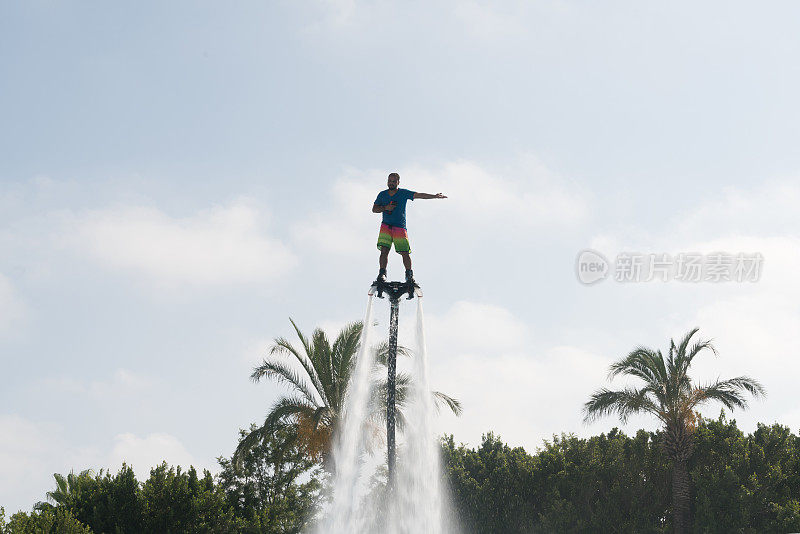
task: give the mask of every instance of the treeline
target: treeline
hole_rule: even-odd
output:
[[[116,474],[84,472],[65,476],[55,475],[55,489],[47,494],[49,501],[37,503],[31,513],[19,512],[7,519],[0,508],[0,534],[177,533],[299,533],[313,515],[320,498],[320,474],[316,465],[288,442],[286,433],[280,433],[259,444],[243,456],[240,466],[235,469],[230,459],[219,457],[220,472],[215,478],[206,470],[200,476],[193,467],[186,471],[163,464],[151,470],[149,478],[143,482],[138,482],[131,467],[124,465]]]
[[[641,430],[632,438],[616,430],[586,439],[569,436],[556,437],[533,455],[520,448],[510,448],[492,434],[485,435],[481,446],[474,449],[455,445],[452,437],[443,441],[444,463],[451,490],[455,515],[460,518],[464,532],[473,534],[530,533],[588,533],[605,532],[665,533],[673,531],[671,505],[671,470],[663,452],[661,434]],[[783,425],[759,425],[754,433],[745,435],[730,421],[721,416],[718,420],[701,420],[696,430],[694,452],[690,461],[693,531],[701,533],[783,533],[800,531],[800,437]]]
[[[455,444],[452,436],[442,441],[444,473],[451,491],[454,511],[464,534],[622,532],[671,533],[671,470],[661,445],[661,434],[641,430],[632,438],[616,430],[586,439],[569,436],[556,437],[534,453],[505,445],[499,438],[489,433],[477,449]],[[32,512],[0,518],[0,533],[227,533],[300,533],[312,520],[323,497],[324,476],[319,467],[285,441],[285,436],[274,436],[248,452],[237,470],[228,458],[219,458],[221,472],[213,478],[209,472],[184,471],[163,464],[151,470],[150,477],[140,484],[130,467],[125,466],[117,473],[85,473],[62,477],[46,503],[39,503]],[[800,531],[800,437],[783,425],[761,426],[747,436],[722,415],[718,420],[701,420],[695,430],[695,448],[690,463],[693,531],[705,533],[783,533]]]

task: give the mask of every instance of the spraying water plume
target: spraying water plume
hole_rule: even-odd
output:
[[[408,298],[421,297],[418,286],[391,282],[373,288],[369,297],[358,358],[345,401],[343,417],[333,451],[335,466],[332,500],[325,516],[317,528],[317,533],[455,534],[458,530],[449,515],[443,488],[438,444],[433,427],[436,408],[429,384],[422,301],[417,298],[416,332],[412,355],[412,368],[399,448],[395,442],[396,419],[395,394],[398,310],[400,297],[407,293]],[[374,434],[369,415],[375,357],[372,347],[373,297],[374,292],[387,294],[391,304],[387,391],[387,450],[385,472],[382,459],[369,447]]]

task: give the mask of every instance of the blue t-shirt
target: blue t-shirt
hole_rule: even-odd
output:
[[[384,211],[382,220],[384,224],[406,228],[406,215],[405,217],[406,204],[408,200],[413,200],[415,192],[405,189],[398,189],[394,195],[390,195],[388,190],[380,191],[374,203],[381,206],[387,205],[391,202],[395,202],[395,208],[390,212]]]

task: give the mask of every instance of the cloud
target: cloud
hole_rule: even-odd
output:
[[[417,213],[419,201],[409,202],[408,215],[410,219],[462,230],[441,235],[450,241],[468,237],[476,230],[514,227],[529,230],[551,230],[555,228],[576,227],[590,216],[589,195],[587,191],[552,172],[534,157],[523,157],[514,166],[504,170],[490,170],[470,161],[451,162],[432,168],[412,166],[399,170],[402,187],[422,192],[447,194],[448,199],[431,201],[436,203]],[[386,171],[349,169],[333,184],[331,209],[295,226],[293,234],[296,240],[328,253],[350,256],[363,254],[365,239],[377,238],[379,215],[370,215],[370,210],[379,191],[385,188]]]
[[[27,314],[27,308],[17,294],[9,279],[0,272],[0,337],[14,332],[19,325],[24,319]]]
[[[446,313],[440,316],[433,315],[427,318],[426,327],[442,346],[453,352],[478,353],[491,351],[502,352],[522,348],[529,335],[527,326],[506,309],[496,305],[459,301],[454,304]]]
[[[756,422],[778,422],[789,426],[796,430],[800,427],[800,405],[796,393],[796,378],[800,372],[800,313],[796,305],[799,294],[795,292],[784,294],[768,291],[722,299],[705,305],[697,310],[691,321],[701,327],[700,335],[712,338],[721,357],[717,358],[710,354],[696,360],[693,365],[694,376],[701,382],[708,382],[718,378],[723,379],[741,375],[747,375],[759,381],[765,386],[768,396],[762,401],[753,401],[746,412],[735,411],[734,417],[749,428],[754,427]],[[716,417],[720,409],[720,405],[713,405],[703,411],[707,415]]]
[[[52,473],[67,473],[71,470],[79,471],[95,464],[98,457],[97,452],[92,449],[78,449],[65,444],[63,432],[59,425],[31,421],[15,414],[0,414],[0,482],[0,501],[9,513],[13,513],[18,510],[29,510],[37,501],[45,500],[47,491],[53,489],[55,485]]]
[[[112,376],[105,380],[82,381],[67,377],[43,380],[46,389],[59,389],[65,392],[73,394],[87,395],[99,401],[108,401],[110,397],[114,397],[141,393],[153,385],[152,379],[136,373],[127,369],[118,368]]]
[[[482,434],[490,430],[501,435],[507,443],[523,446],[530,451],[541,445],[543,440],[561,432],[589,433],[582,423],[582,407],[591,392],[598,387],[598,381],[604,378],[608,363],[600,356],[573,346],[556,346],[541,351],[500,354],[484,353],[472,355],[458,355],[443,362],[431,362],[432,386],[456,397],[463,403],[464,413],[460,419],[450,416],[442,418],[442,431],[455,434],[459,441],[477,444]]]
[[[10,489],[12,483],[23,480],[27,475],[37,470],[41,458],[47,450],[48,444],[47,436],[51,432],[17,415],[0,415],[0,479],[4,480],[4,485],[9,484],[6,489]]]
[[[709,354],[693,362],[693,378],[701,382],[747,374],[763,383],[769,395],[765,400],[751,402],[749,410],[734,412],[734,416],[744,428],[752,430],[757,422],[776,422],[800,428],[800,404],[797,400],[795,378],[800,372],[800,310],[796,305],[800,297],[800,218],[794,208],[800,198],[800,187],[791,182],[771,182],[755,188],[729,188],[718,198],[711,199],[678,215],[664,227],[641,233],[634,238],[608,235],[596,238],[594,243],[599,251],[613,255],[623,249],[659,253],[697,252],[760,253],[763,257],[760,279],[756,282],[688,285],[675,282],[651,288],[663,294],[663,322],[654,329],[666,339],[680,336],[697,325],[703,338],[713,338],[721,358]],[[702,411],[713,418],[719,414],[720,406],[715,404]],[[678,300],[672,298],[677,290],[686,290]]]
[[[309,216],[306,221],[296,224],[293,229],[294,238],[299,242],[322,252],[347,256],[365,252],[364,237],[373,234],[377,241],[377,216],[370,217],[370,211],[381,184],[378,171],[366,172],[350,169],[334,183],[331,193],[330,208],[322,213]]]
[[[482,2],[474,1],[461,1],[456,4],[453,11],[455,18],[461,22],[464,28],[476,36],[485,40],[493,40],[499,38],[506,38],[510,35],[518,36],[524,34],[528,27],[523,17],[524,13],[516,12],[503,12],[499,10],[501,6],[493,2]]]
[[[800,295],[800,239],[792,236],[780,237],[735,237],[723,238],[696,245],[721,250],[751,250],[761,252],[764,257],[763,273],[759,282],[743,285],[733,284],[715,299],[704,302],[696,308],[690,320],[681,325],[685,330],[691,325],[700,325],[702,335],[713,337],[721,358],[707,357],[696,362],[695,369],[697,374],[707,380],[743,375],[748,375],[762,382],[768,390],[767,400],[752,403],[749,412],[735,414],[736,418],[753,426],[756,421],[767,422],[775,421],[800,429],[800,406],[796,394],[796,378],[800,373],[800,310],[797,305]],[[716,416],[718,408],[711,415]]]
[[[215,467],[199,463],[176,437],[165,433],[153,433],[140,437],[132,433],[124,433],[116,436],[110,452],[91,447],[78,448],[69,444],[62,426],[54,423],[32,421],[16,414],[0,414],[0,502],[10,514],[20,510],[29,510],[35,503],[46,499],[46,492],[55,487],[53,473],[79,472],[90,468],[97,472],[101,469],[109,469],[115,473],[124,462],[133,467],[139,482],[149,478],[150,469],[165,461],[170,465],[180,465],[185,468],[193,464],[198,469]]]
[[[191,464],[198,470],[208,467],[198,463],[181,442],[175,437],[166,433],[152,433],[143,438],[131,433],[118,434],[114,439],[115,443],[112,451],[108,459],[108,465],[115,466],[120,466],[123,462],[132,467],[138,479],[142,481],[149,479],[150,469],[166,461],[168,465],[179,465],[187,469]]]
[[[106,265],[145,276],[167,286],[185,285],[217,285],[263,283],[286,273],[296,262],[294,255],[279,241],[265,234],[261,228],[259,211],[246,202],[237,202],[227,206],[218,206],[185,218],[171,217],[155,208],[126,206],[93,211],[77,217],[73,226],[74,234],[67,241]]]
[[[409,177],[407,186],[418,188],[427,192],[445,192],[449,197],[449,202],[443,202],[442,209],[446,215],[452,215],[463,221],[506,224],[511,223],[524,228],[549,228],[563,226],[573,226],[585,220],[589,212],[587,194],[584,190],[553,173],[534,157],[524,157],[516,166],[504,171],[491,171],[469,161],[449,163],[438,169],[410,168],[405,174]]]
[[[356,0],[321,0],[320,4],[322,5],[325,11],[324,17],[326,22],[332,26],[341,28],[351,22],[356,10]]]
[[[796,182],[775,181],[753,188],[738,188],[732,187],[725,189],[720,197],[703,203],[678,219],[677,228],[687,235],[695,235],[700,232],[707,236],[715,236],[736,234],[741,235],[790,235],[800,233],[800,218],[796,209],[800,201],[800,187]]]
[[[606,374],[607,361],[599,355],[579,347],[567,345],[546,346],[536,341],[534,333],[527,325],[508,310],[500,306],[463,301],[455,304],[443,314],[426,314],[426,335],[432,387],[459,398],[464,407],[464,414],[460,419],[442,412],[439,431],[455,434],[457,440],[475,445],[479,443],[481,435],[491,430],[501,435],[506,442],[532,450],[554,434],[564,431],[583,432],[587,430],[582,423],[582,405]]]

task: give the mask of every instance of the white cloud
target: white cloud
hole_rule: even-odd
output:
[[[188,284],[197,285],[245,284],[265,282],[286,273],[296,262],[294,255],[279,241],[263,233],[259,210],[245,202],[238,202],[227,206],[219,206],[185,218],[174,218],[154,208],[126,206],[93,211],[78,217],[74,224],[74,234],[68,238],[70,243],[86,251],[104,264],[143,275],[167,286]]]
[[[108,401],[109,398],[140,393],[153,385],[152,379],[123,368],[118,368],[109,379],[102,380],[82,381],[67,377],[63,377],[55,379],[51,378],[43,381],[46,389],[58,389],[73,394],[87,395],[98,401]]]
[[[10,513],[20,510],[29,510],[35,503],[46,499],[46,492],[55,487],[54,473],[78,472],[90,468],[97,472],[103,468],[115,473],[124,462],[133,467],[138,480],[143,481],[149,477],[150,469],[165,461],[171,466],[179,465],[185,468],[193,464],[198,470],[215,467],[199,463],[176,437],[165,433],[152,433],[142,437],[129,433],[118,434],[114,439],[114,444],[110,452],[104,452],[93,447],[76,447],[69,444],[61,425],[48,422],[35,422],[15,414],[0,414],[0,503]]]
[[[405,172],[407,176],[407,186],[428,192],[445,192],[450,200],[442,203],[445,220],[450,220],[449,216],[454,216],[463,221],[491,223],[513,223],[524,228],[571,226],[584,221],[590,211],[586,192],[556,175],[535,158],[526,156],[516,167],[503,172],[490,171],[472,162],[457,162],[449,163],[438,169],[412,168]]]
[[[18,510],[29,510],[36,502],[45,500],[46,492],[54,488],[55,484],[52,473],[67,473],[71,470],[79,471],[95,464],[98,454],[92,449],[76,449],[65,444],[62,429],[56,424],[34,422],[14,414],[0,414],[0,502],[8,512],[13,513]]]
[[[736,411],[733,416],[751,430],[757,422],[771,423],[776,421],[796,429],[800,427],[800,404],[796,392],[796,378],[800,373],[800,312],[797,308],[797,293],[782,295],[771,292],[763,292],[750,295],[735,296],[699,307],[691,321],[701,327],[700,335],[712,338],[721,357],[717,358],[710,354],[696,360],[693,365],[694,376],[701,382],[706,382],[719,378],[723,379],[741,375],[748,375],[760,381],[767,389],[767,398],[760,401],[752,401],[747,412]],[[703,411],[709,416],[716,417],[720,409],[720,405],[713,405]]]
[[[335,27],[339,27],[346,26],[352,19],[356,10],[356,0],[322,0],[320,3],[324,8],[328,23]]]
[[[117,468],[124,462],[133,468],[138,480],[143,481],[149,478],[150,469],[166,461],[168,465],[179,465],[187,469],[191,464],[198,470],[209,467],[198,463],[181,442],[175,437],[166,433],[152,433],[143,438],[131,433],[125,433],[115,436],[115,443],[112,451],[108,459],[108,464]]]
[[[523,13],[515,12],[501,12],[498,3],[471,0],[473,1],[461,1],[456,4],[453,12],[457,20],[461,21],[466,29],[476,36],[488,40],[499,38],[507,38],[511,35],[523,35],[528,27],[524,20]]]
[[[459,300],[442,316],[433,315],[427,318],[426,326],[431,336],[435,337],[438,346],[446,347],[447,351],[469,353],[502,352],[523,348],[529,335],[527,326],[506,309],[499,306]]]
[[[736,418],[752,426],[757,421],[769,423],[775,421],[789,425],[796,429],[800,426],[800,405],[796,393],[796,378],[800,373],[800,311],[797,305],[800,295],[800,239],[790,237],[758,237],[717,239],[705,245],[720,250],[749,250],[762,252],[764,259],[764,266],[761,278],[758,282],[740,287],[733,283],[718,299],[702,303],[692,315],[691,324],[701,326],[701,333],[714,339],[722,358],[708,357],[698,361],[695,367],[698,374],[708,380],[721,376],[723,378],[744,374],[754,377],[764,384],[769,395],[766,400],[752,403],[749,412],[735,414]],[[716,407],[711,416],[719,413]]]
[[[29,474],[37,470],[41,458],[47,451],[49,441],[47,437],[52,431],[16,415],[0,415],[0,467],[0,479],[6,484],[12,484],[23,479]],[[9,491],[12,487],[4,487],[4,493]]]
[[[538,352],[521,352],[502,354],[483,353],[472,355],[454,355],[444,361],[431,360],[432,386],[456,397],[463,402],[464,412],[462,418],[442,417],[442,430],[455,435],[457,440],[477,445],[482,434],[491,430],[500,435],[508,444],[524,446],[529,452],[541,445],[543,440],[562,432],[589,433],[589,429],[582,424],[582,405],[606,375],[607,361],[599,356],[573,346],[557,346]]]
[[[8,278],[0,272],[0,337],[12,332],[16,329],[27,314],[27,308],[18,295]]]
[[[800,203],[800,186],[795,182],[770,182],[759,187],[747,189],[741,188],[726,188],[720,198],[706,202],[679,218],[677,228],[688,236],[695,235],[699,232],[706,236],[715,236],[736,234],[743,235],[791,235],[800,231],[800,217],[796,208]]]
[[[589,430],[583,425],[581,409],[588,396],[605,377],[608,363],[603,357],[581,348],[567,345],[543,346],[535,341],[533,334],[524,322],[503,307],[469,302],[458,302],[442,315],[428,314],[426,320],[429,364],[432,387],[457,397],[463,404],[464,414],[460,419],[442,412],[439,431],[455,434],[457,440],[475,445],[479,443],[481,435],[491,430],[501,435],[506,442],[533,450],[555,433],[566,431],[585,433]]]
[[[365,252],[364,238],[373,234],[376,242],[378,229],[377,214],[370,219],[370,211],[378,191],[381,190],[380,173],[351,170],[346,171],[345,175],[334,183],[331,194],[330,209],[321,214],[311,215],[307,220],[294,226],[294,236],[298,241],[325,253],[349,255]]]
[[[800,406],[796,394],[796,378],[800,373],[800,311],[796,305],[800,298],[800,240],[795,233],[800,230],[800,217],[795,207],[800,198],[800,187],[792,183],[778,182],[748,189],[730,188],[720,197],[701,204],[679,215],[664,228],[634,237],[604,236],[596,238],[592,245],[611,257],[623,248],[642,252],[759,253],[764,257],[760,279],[754,283],[699,284],[691,287],[674,282],[652,289],[670,297],[678,290],[686,290],[682,299],[662,298],[664,322],[656,329],[668,339],[679,337],[697,325],[703,338],[713,338],[721,358],[709,354],[696,360],[693,365],[693,377],[701,382],[747,374],[763,383],[769,396],[764,400],[751,402],[749,410],[732,414],[744,429],[752,430],[757,422],[776,422],[800,428]],[[703,411],[708,416],[717,417],[721,406],[711,405]]]
[[[418,201],[410,202],[407,213],[410,220],[421,220],[444,227],[462,229],[458,234],[441,235],[449,240],[463,238],[473,230],[509,226],[526,229],[546,229],[574,227],[588,218],[590,212],[588,192],[553,173],[534,157],[523,157],[516,166],[503,171],[488,170],[476,163],[467,161],[450,162],[434,168],[412,167],[400,169],[401,187],[428,193],[443,193],[449,197],[445,200]],[[297,225],[294,230],[295,238],[325,252],[360,257],[368,247],[364,247],[365,240],[376,240],[380,216],[369,213],[378,192],[384,189],[387,172],[376,170],[363,171],[350,169],[333,185],[331,209]],[[423,209],[417,206],[426,202],[432,202]]]

